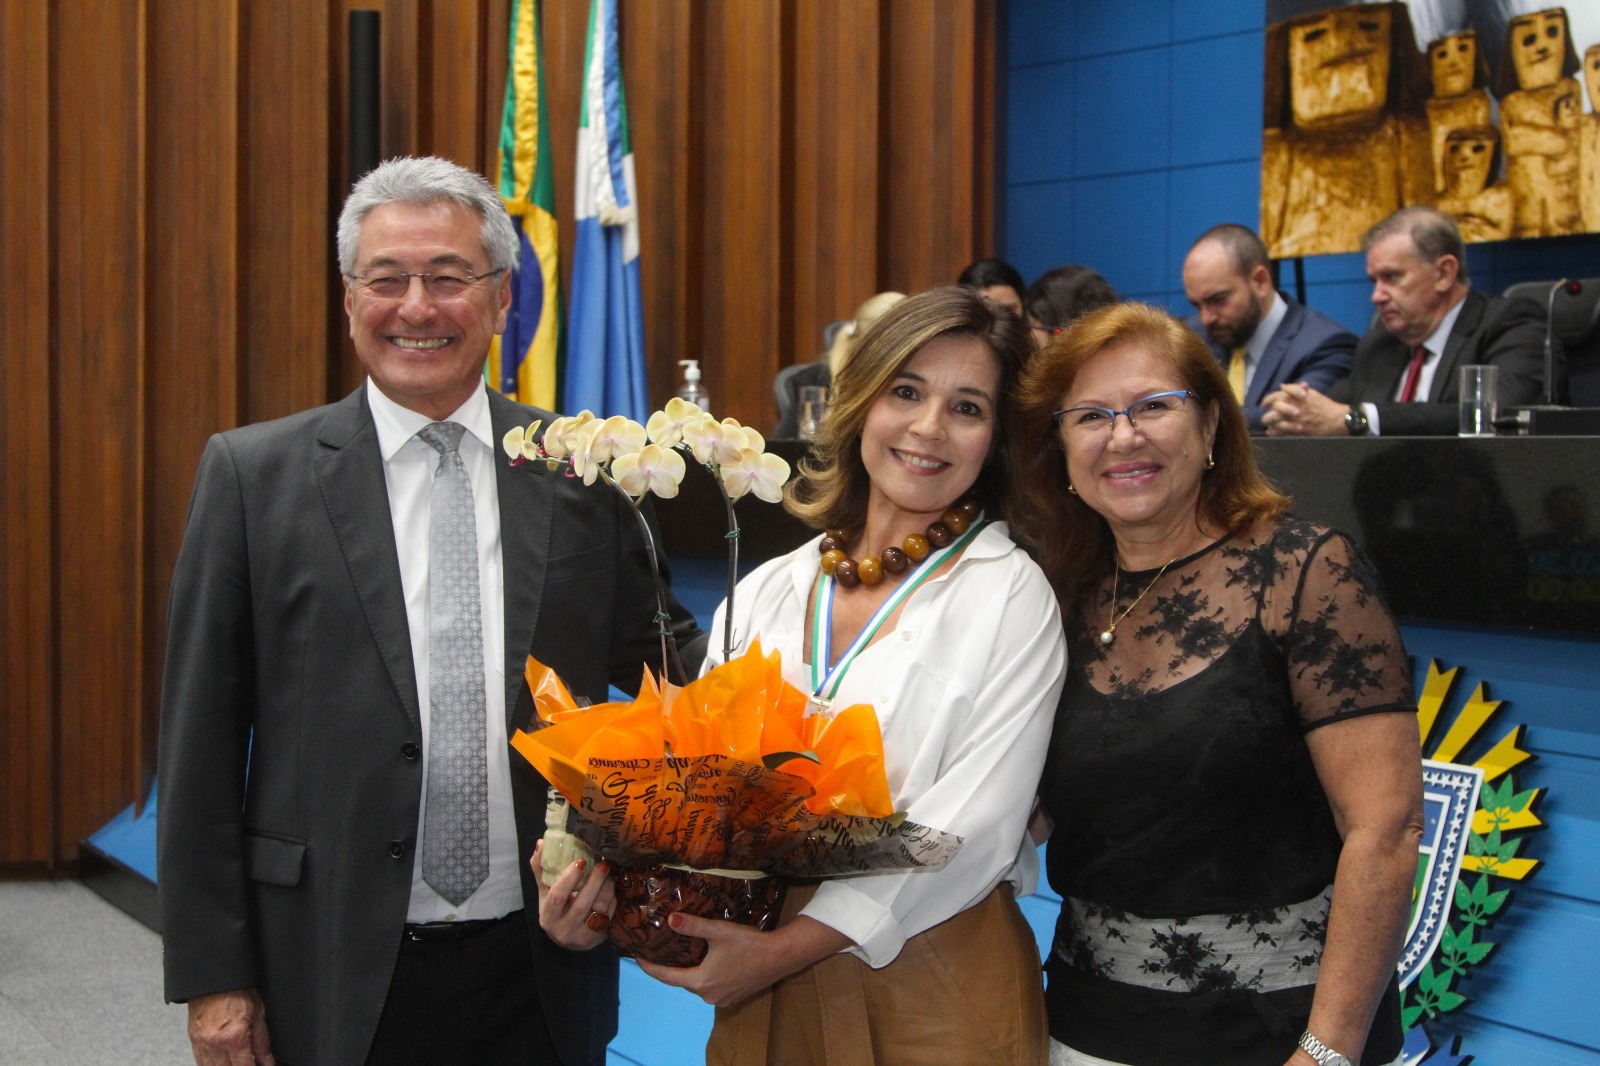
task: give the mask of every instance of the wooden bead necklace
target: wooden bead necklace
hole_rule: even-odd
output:
[[[882,551],[879,557],[865,556],[859,561],[850,557],[845,549],[850,539],[845,530],[827,530],[819,545],[821,570],[843,588],[852,588],[858,585],[876,586],[888,575],[898,579],[923,561],[933,549],[943,548],[965,532],[983,512],[976,500],[968,497],[943,514],[941,518],[928,526],[924,534],[909,534],[899,547],[890,546]]]

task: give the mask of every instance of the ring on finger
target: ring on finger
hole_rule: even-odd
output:
[[[609,927],[611,920],[611,915],[599,910],[591,910],[584,923],[587,928],[595,932],[603,932]]]

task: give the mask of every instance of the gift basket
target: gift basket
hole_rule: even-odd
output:
[[[544,855],[546,884],[585,850],[613,865],[618,903],[609,934],[621,952],[664,964],[689,967],[703,959],[706,943],[671,931],[666,918],[677,910],[769,929],[776,923],[786,879],[845,876],[887,869],[943,866],[961,845],[959,837],[912,823],[894,812],[884,771],[880,728],[870,705],[829,709],[783,679],[781,658],[756,644],[734,655],[729,603],[722,664],[692,682],[673,684],[681,672],[662,609],[663,662],[660,679],[647,671],[634,701],[581,706],[551,669],[530,656],[525,675],[536,712],[530,730],[518,730],[511,744],[552,786]],[[718,422],[677,398],[645,426],[624,419],[560,418],[538,440],[535,427],[507,435],[504,445],[514,460],[566,464],[572,476],[613,484],[636,504],[647,493],[675,496],[688,452],[715,476],[723,491],[730,531],[728,596],[732,597],[738,543],[732,503],[747,492],[776,503],[789,470],[783,459],[764,454],[761,435],[729,419]]]

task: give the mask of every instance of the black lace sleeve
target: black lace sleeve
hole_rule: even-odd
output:
[[[1376,573],[1362,551],[1344,535],[1330,530],[1310,545],[1305,555],[1282,638],[1296,710],[1306,731],[1340,720],[1380,712],[1416,712],[1408,660],[1398,628],[1387,608]]]

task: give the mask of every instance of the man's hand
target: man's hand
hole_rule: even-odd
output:
[[[1339,403],[1303,383],[1287,383],[1282,388],[1264,396],[1261,405],[1263,426],[1269,436],[1344,436],[1349,434],[1344,418],[1351,408],[1347,405]]]
[[[275,1066],[266,1025],[264,1004],[254,987],[196,997],[188,1001],[188,1032],[197,1066]]]

